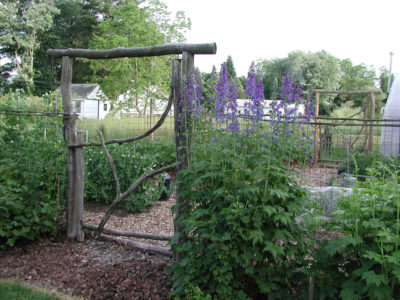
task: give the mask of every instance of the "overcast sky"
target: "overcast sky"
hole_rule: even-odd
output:
[[[231,55],[238,75],[246,75],[251,62],[258,59],[285,58],[289,52],[296,50],[315,52],[323,49],[332,55],[341,59],[350,58],[354,65],[363,63],[368,66],[372,65],[377,69],[383,66],[389,68],[390,52],[394,52],[392,69],[394,73],[400,73],[400,0],[163,0],[171,13],[181,9],[192,22],[192,30],[186,34],[188,43],[202,43],[217,42],[217,55],[197,55],[194,63],[204,72],[210,72],[214,64],[219,71],[220,65]]]

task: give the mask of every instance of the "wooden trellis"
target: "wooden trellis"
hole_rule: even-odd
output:
[[[86,224],[86,228],[96,230],[96,237],[100,236],[103,231],[109,234],[126,235],[154,239],[168,239],[166,236],[136,233],[113,232],[103,227],[118,204],[122,202],[146,180],[158,174],[175,169],[179,170],[184,169],[187,165],[188,151],[190,151],[190,139],[187,139],[186,127],[184,122],[178,122],[178,116],[183,113],[178,103],[182,86],[182,78],[188,77],[194,66],[194,54],[216,54],[216,43],[206,44],[168,44],[149,47],[131,48],[119,48],[104,50],[76,49],[48,49],[47,54],[54,58],[62,58],[62,67],[61,90],[64,113],[64,129],[68,149],[67,172],[66,211],[66,231],[67,237],[80,241],[84,241],[83,225],[82,221],[83,213],[84,181],[84,163],[83,148],[90,146],[99,146],[103,148],[113,173],[116,190],[116,197],[104,215],[100,223],[96,228]],[[127,57],[144,57],[181,54],[183,59],[174,59],[172,68],[171,91],[167,107],[160,119],[152,128],[143,134],[135,137],[105,141],[100,133],[101,143],[85,142],[78,133],[76,127],[77,114],[73,111],[71,88],[73,64],[73,58],[100,59],[107,59]],[[170,165],[143,175],[137,180],[123,193],[120,189],[118,175],[115,169],[112,158],[107,151],[106,145],[120,143],[132,142],[147,137],[163,124],[173,103],[174,107],[176,155],[176,164]],[[170,255],[169,249],[144,244],[136,243],[139,248],[145,249]],[[179,197],[179,185],[177,191],[177,202],[182,204],[184,200]],[[174,228],[175,234],[180,231],[176,224]],[[190,116],[185,116],[186,122],[190,122]]]
[[[366,147],[364,148],[364,152],[371,152],[373,147],[373,126],[369,126],[369,131],[367,125],[375,119],[376,99],[376,94],[381,94],[381,91],[373,90],[339,91],[316,89],[312,91],[316,94],[315,107],[315,111],[314,115],[316,120],[314,136],[315,143],[314,144],[314,151],[313,162],[315,166],[319,161],[320,145],[320,129],[319,114],[320,94],[334,94],[357,95],[366,95],[365,100],[365,105],[359,112],[354,115],[349,118],[351,118],[363,112],[364,112],[364,122],[365,132],[364,136],[365,142]],[[326,125],[332,125],[331,123]]]

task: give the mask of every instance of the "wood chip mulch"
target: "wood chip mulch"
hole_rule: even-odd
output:
[[[23,246],[19,246],[7,251],[0,251],[0,278],[12,278],[33,285],[58,291],[62,293],[82,297],[86,299],[169,299],[170,285],[172,278],[166,274],[167,267],[172,263],[172,259],[166,256],[148,253],[119,245],[109,241],[102,241],[94,240],[91,232],[85,231],[85,242],[76,242],[62,237],[42,240]],[[175,203],[175,198],[172,194],[169,201],[156,202],[147,213],[129,214],[122,210],[118,210],[110,219],[105,228],[139,232],[173,234],[173,221],[171,208]],[[83,222],[97,226],[107,207],[103,205],[86,205]],[[137,241],[167,246],[167,242],[161,241],[152,241],[136,239]]]

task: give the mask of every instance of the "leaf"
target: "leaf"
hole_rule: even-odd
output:
[[[249,240],[252,240],[253,245],[254,245],[258,242],[262,242],[264,238],[264,233],[260,230],[251,230],[249,234]]]
[[[273,243],[270,241],[265,241],[264,244],[266,245],[263,250],[263,252],[270,252],[274,259],[275,259],[279,256],[277,255],[283,255],[284,253],[283,247],[277,244]]]
[[[376,274],[373,270],[366,272],[360,277],[363,279],[367,282],[367,285],[374,285],[377,287],[381,285],[383,283],[387,283],[387,279],[381,274]]]

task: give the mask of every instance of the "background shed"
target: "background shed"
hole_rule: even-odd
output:
[[[110,102],[105,95],[101,90],[99,84],[71,84],[72,99],[74,107],[74,111],[79,114],[80,119],[86,118],[95,119],[103,119],[109,113],[110,109]]]

